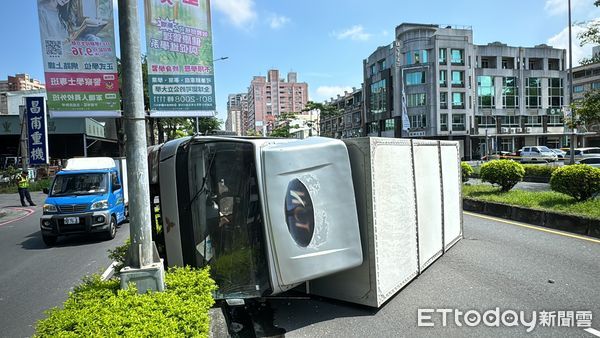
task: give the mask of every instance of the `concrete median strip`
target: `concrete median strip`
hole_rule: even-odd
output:
[[[600,220],[587,218],[579,216],[550,212],[508,205],[499,203],[477,200],[469,198],[463,198],[463,210],[516,221],[543,227],[596,238],[600,238]]]

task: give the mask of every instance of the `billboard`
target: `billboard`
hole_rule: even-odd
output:
[[[46,117],[43,97],[26,97],[26,112],[24,118],[27,124],[28,136],[28,150],[29,164],[32,165],[48,164],[48,151],[47,128]]]
[[[98,116],[111,117],[120,116],[120,106],[119,85],[115,49],[113,6],[113,0],[37,0],[49,114],[53,117],[83,117]]]
[[[148,89],[150,105],[150,115],[156,117],[178,117],[213,116],[215,112],[214,80],[210,4],[210,0],[145,0],[146,33],[148,72]]]

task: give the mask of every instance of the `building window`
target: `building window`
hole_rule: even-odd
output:
[[[594,90],[600,89],[600,82],[594,82],[591,84],[591,88]]]
[[[448,114],[440,114],[440,130],[443,131],[448,131]]]
[[[478,94],[478,108],[491,108],[495,106],[495,94],[494,81],[494,77],[488,76],[478,76],[477,79],[478,88],[477,86]]]
[[[367,130],[369,134],[378,134],[379,132],[379,123],[377,120],[376,122],[372,122],[367,125]]]
[[[407,97],[407,107],[414,107],[425,106],[426,104],[426,94],[424,93],[417,93],[415,94],[409,94]]]
[[[459,92],[456,92],[452,93],[452,108],[455,109],[464,109],[465,107],[464,101],[465,95],[464,93]]]
[[[384,125],[384,131],[394,131],[395,127],[395,120],[393,119],[386,119]]]
[[[452,117],[452,130],[455,131],[465,131],[465,115],[463,114],[453,114]]]
[[[373,76],[377,73],[376,69],[376,65],[374,64],[373,63],[370,67],[370,75]]]
[[[563,118],[563,116],[559,115],[550,115],[549,117],[548,126],[555,126],[562,127],[564,123]]]
[[[502,124],[500,124],[504,127],[520,127],[520,125],[519,116],[504,116],[502,120]]]
[[[383,59],[379,61],[378,60],[379,70],[381,71],[385,70],[387,68],[386,61],[387,60]]]
[[[446,50],[447,52],[446,48],[439,48],[439,55],[438,60],[439,64],[447,64],[447,59]]]
[[[495,118],[492,116],[476,116],[478,127],[483,128],[495,128],[496,126]]]
[[[421,51],[422,53],[422,63],[428,63],[428,50],[423,50]]]
[[[541,108],[541,82],[539,78],[526,78],[526,108]]]
[[[456,65],[464,65],[464,50],[462,49],[451,49],[451,64]]]
[[[464,71],[458,71],[454,70],[451,72],[452,78],[452,87],[464,87]]]
[[[406,64],[409,65],[414,64],[427,63],[428,61],[428,51],[426,50],[412,50],[414,51],[410,51],[405,54],[406,60]]]
[[[542,125],[542,116],[525,116],[525,125],[531,127],[541,127]]]
[[[563,86],[563,78],[548,78],[548,106],[552,108],[557,108],[563,106],[563,99],[564,95]]]
[[[519,97],[517,79],[516,77],[504,77],[503,80],[502,94],[503,106],[505,108],[519,108]]]
[[[440,92],[440,100],[439,98],[440,104],[440,109],[447,109],[448,107],[447,96],[447,92]]]
[[[374,83],[370,87],[370,112],[372,119],[380,119],[381,114],[387,110],[387,96],[386,79],[383,79]]]
[[[416,72],[406,73],[406,85],[413,85],[424,84],[425,82],[425,72],[423,71],[419,71],[421,72]]]
[[[422,128],[426,128],[427,126],[427,116],[424,114],[418,114],[416,115],[411,115],[409,116],[410,120],[410,128],[413,129]]]
[[[582,85],[578,85],[573,87],[573,92],[576,93],[582,93],[584,90],[584,86]]]
[[[439,73],[439,83],[440,87],[446,87],[447,85],[447,81],[446,77],[447,71],[445,70],[440,70]]]

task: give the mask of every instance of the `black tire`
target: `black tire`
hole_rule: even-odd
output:
[[[42,235],[42,239],[44,243],[46,246],[51,247],[55,245],[57,241],[57,236],[46,235]]]
[[[117,224],[115,216],[114,215],[110,217],[112,218],[111,219],[109,224],[109,228],[107,232],[105,232],[104,237],[107,240],[111,240],[115,238],[117,230]]]

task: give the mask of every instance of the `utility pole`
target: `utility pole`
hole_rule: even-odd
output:
[[[158,290],[164,290],[164,272],[162,264],[154,254],[154,244],[152,240],[150,202],[145,117],[142,72],[140,37],[138,15],[138,1],[124,0],[118,0],[118,8],[123,87],[123,117],[126,137],[127,171],[129,186],[130,233],[131,243],[127,265],[121,272],[121,287],[126,289],[128,280],[136,283],[140,293],[149,289]]]
[[[568,0],[568,21],[569,43],[569,104],[571,105],[573,101],[573,88],[572,55],[572,39],[571,6],[571,0]],[[573,165],[575,161],[574,156],[575,141],[576,143],[575,134],[576,132],[574,123],[575,119],[575,113],[571,108],[571,124],[570,145],[570,154],[569,163]]]

